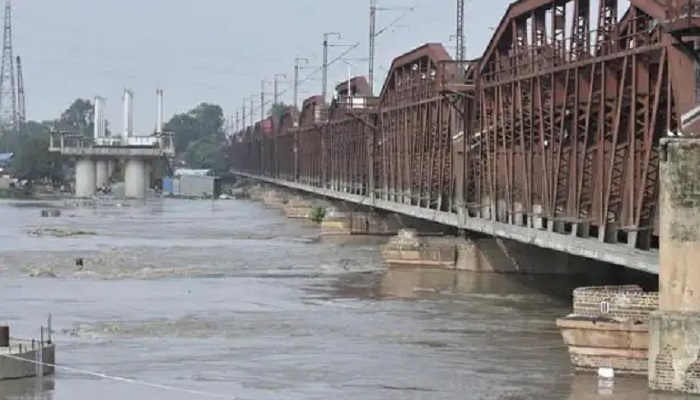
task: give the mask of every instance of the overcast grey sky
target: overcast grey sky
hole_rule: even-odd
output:
[[[367,58],[369,0],[21,0],[14,3],[14,50],[23,60],[28,119],[54,119],[76,97],[92,98],[98,94],[107,97],[107,115],[112,130],[121,130],[121,95],[125,86],[134,90],[135,126],[137,133],[149,133],[154,128],[156,111],[155,90],[159,86],[165,90],[165,119],[205,101],[220,104],[228,116],[241,107],[242,98],[260,92],[260,80],[283,72],[292,78],[294,56],[309,58],[313,67],[321,64],[323,32],[337,31],[343,34],[342,43],[362,42],[348,57]],[[447,47],[455,25],[455,0],[378,0],[382,7],[416,6],[415,10],[399,22],[400,26],[381,35],[377,43],[376,91],[380,88],[392,59],[426,42],[442,42]],[[466,13],[467,53],[470,58],[479,56],[508,5],[509,0],[468,0]],[[329,94],[336,82],[347,78],[347,65],[340,63],[331,68],[329,74]],[[301,99],[320,92],[320,73],[301,87]],[[385,27],[404,11],[379,12],[378,27]],[[356,61],[355,74],[367,74],[367,61]],[[291,89],[281,99],[291,103]],[[331,59],[344,49],[331,49]],[[289,81],[282,83],[281,88],[292,87]]]

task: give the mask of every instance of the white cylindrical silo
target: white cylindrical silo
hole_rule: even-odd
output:
[[[158,99],[157,108],[157,124],[156,133],[162,133],[163,125],[163,90],[158,88],[157,93],[157,101]]]
[[[124,130],[123,134],[125,139],[133,135],[133,94],[131,90],[125,88],[123,99],[123,106]]]

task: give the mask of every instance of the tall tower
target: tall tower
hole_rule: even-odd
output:
[[[16,56],[17,70],[17,90],[18,112],[18,120],[20,133],[26,121],[26,111],[25,94],[23,76],[22,65],[20,56]]]
[[[0,124],[4,129],[15,130],[17,127],[17,91],[15,79],[15,70],[12,45],[12,30],[11,26],[12,18],[12,5],[11,0],[6,0],[4,24],[4,31],[2,57],[2,65],[0,69]]]
[[[464,62],[466,56],[465,52],[464,39],[464,12],[465,0],[457,0],[457,3],[456,18],[457,16],[455,37],[456,41],[456,59],[460,64]]]

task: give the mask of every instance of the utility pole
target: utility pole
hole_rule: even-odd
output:
[[[261,83],[260,102],[260,121],[263,121],[265,118],[265,85],[266,81],[262,79]]]
[[[250,126],[253,127],[254,127],[255,123],[254,122],[254,100],[256,96],[252,95],[254,96],[250,96]]]
[[[335,37],[340,40],[342,37],[340,33],[334,32],[328,32],[323,34],[323,54],[322,77],[322,95],[323,105],[326,106],[327,94],[328,65],[328,57],[329,37]]]
[[[456,59],[458,63],[460,70],[463,69],[463,65],[466,56],[465,52],[464,35],[464,6],[465,0],[457,0],[457,6],[456,15],[457,19],[456,24],[456,31],[455,35],[456,43]]]
[[[277,74],[275,75],[274,75],[273,102],[273,106],[277,104],[279,104],[279,78],[282,78],[287,79],[287,75],[285,74]]]
[[[242,129],[240,130],[244,130],[247,128],[246,119],[246,100],[244,97],[243,101],[242,112],[241,111],[242,121]]]
[[[368,77],[370,92],[373,96],[374,80],[374,65],[375,59],[376,37],[376,26],[377,0],[370,0],[370,22],[369,45],[369,70]]]
[[[400,7],[382,8],[378,7],[378,0],[370,0],[370,14],[369,37],[369,49],[368,66],[369,64],[368,82],[370,89],[370,93],[373,93],[374,83],[374,71],[376,48],[376,38],[398,23],[401,19],[414,10],[414,7]],[[388,25],[377,31],[376,26],[377,13],[380,11],[393,11],[404,10],[405,12],[394,20]]]
[[[304,62],[304,66],[308,64],[308,59],[296,57],[295,59],[294,74],[294,91],[293,95],[294,99],[293,100],[294,108],[298,110],[298,91],[300,83],[299,80],[299,73],[300,67],[301,62]]]
[[[235,130],[234,134],[240,132],[240,110],[236,110]]]

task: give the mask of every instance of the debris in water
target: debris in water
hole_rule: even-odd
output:
[[[85,231],[75,230],[77,231],[63,230],[55,228],[38,228],[36,229],[31,229],[26,231],[27,235],[40,237],[43,236],[63,237],[80,236],[93,236],[97,234],[95,232]]]

